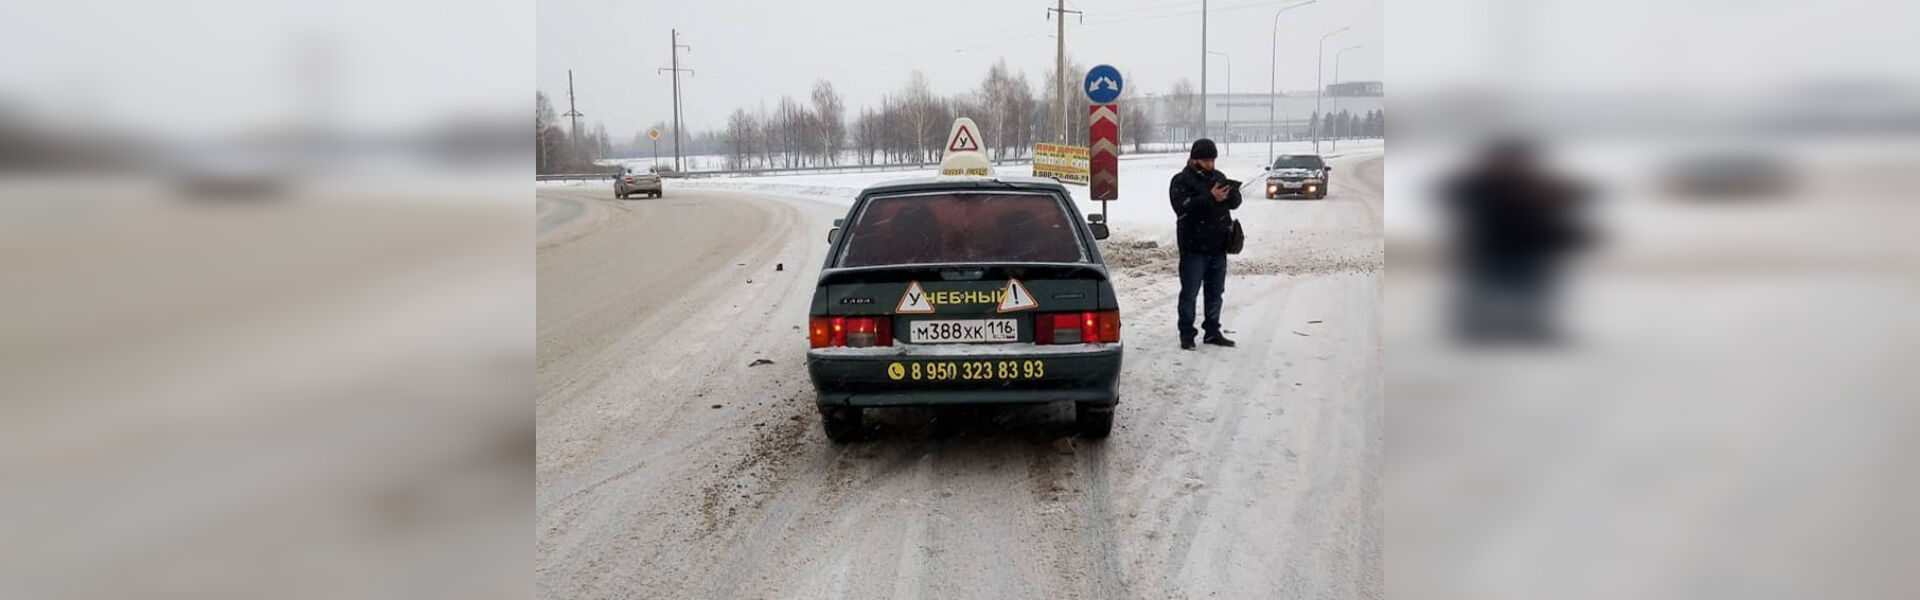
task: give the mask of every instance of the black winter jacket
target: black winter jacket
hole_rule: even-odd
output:
[[[1210,192],[1213,182],[1226,180],[1219,171],[1204,171],[1198,167],[1190,165],[1172,178],[1170,185],[1170,202],[1177,219],[1178,244],[1181,251],[1214,254],[1225,253],[1231,226],[1231,211],[1241,206],[1242,198],[1238,187],[1230,191],[1225,201],[1216,201]]]

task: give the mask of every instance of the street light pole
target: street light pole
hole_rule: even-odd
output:
[[[1230,154],[1230,147],[1232,140],[1232,132],[1231,127],[1232,123],[1231,116],[1232,101],[1231,96],[1231,85],[1232,81],[1231,72],[1231,63],[1230,56],[1225,53],[1216,51],[1209,51],[1208,54],[1217,55],[1221,56],[1226,60],[1227,80],[1226,92],[1227,98],[1227,108],[1225,129],[1223,133],[1223,138],[1227,144],[1223,149],[1223,154]]]
[[[1336,84],[1340,83],[1339,69],[1341,57],[1348,51],[1361,48],[1365,45],[1363,44],[1356,44],[1351,46],[1344,48],[1336,52],[1335,68],[1334,72]],[[1337,151],[1337,143],[1340,138],[1337,134],[1332,141],[1332,150]],[[1339,109],[1339,95],[1335,99],[1334,109],[1337,113]]]
[[[1349,29],[1344,26],[1322,36],[1320,40],[1316,63],[1315,118],[1316,122],[1311,123],[1313,131],[1313,148],[1315,154],[1319,154],[1319,147],[1322,125],[1327,118],[1321,109],[1321,101],[1324,94],[1324,83],[1322,77],[1324,69],[1324,45],[1327,39]]]
[[[1266,164],[1271,165],[1274,160],[1274,114],[1277,103],[1277,41],[1278,23],[1280,15],[1289,10],[1314,3],[1318,0],[1307,0],[1278,9],[1273,20],[1273,32],[1271,36],[1270,63],[1269,120],[1267,131],[1269,146],[1269,154]]]

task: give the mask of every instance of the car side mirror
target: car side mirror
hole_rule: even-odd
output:
[[[1323,171],[1331,172],[1334,169],[1330,166],[1323,166]]]
[[[1097,222],[1092,222],[1089,226],[1095,240],[1105,240],[1111,235],[1108,227],[1105,223]]]
[[[827,243],[832,244],[836,242],[839,234],[840,228],[836,227],[829,230],[827,237]]]
[[[1101,223],[1105,222],[1105,217],[1101,214],[1090,214],[1085,218],[1091,223]]]

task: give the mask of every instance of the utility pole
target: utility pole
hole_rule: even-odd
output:
[[[1226,62],[1227,78],[1226,95],[1228,99],[1225,128],[1223,132],[1223,139],[1226,145],[1220,148],[1223,155],[1230,154],[1230,144],[1233,140],[1231,129],[1232,122],[1231,117],[1232,100],[1231,95],[1231,63],[1230,56],[1223,52],[1209,51],[1209,54],[1222,56]]]
[[[678,66],[678,52],[682,49],[691,50],[690,46],[680,44],[677,40],[677,29],[672,29],[671,34],[672,67],[657,69],[656,72],[667,71],[672,73],[674,151],[675,155],[675,172],[683,172],[681,146],[680,142],[683,125],[679,76],[680,72],[694,73],[693,69],[683,69]]]
[[[1207,70],[1207,57],[1208,53],[1207,38],[1207,0],[1202,0],[1202,36],[1202,61],[1200,93],[1200,137],[1207,137]]]
[[[1064,9],[1064,0],[1057,0],[1057,7],[1048,9],[1048,17],[1053,18],[1058,12],[1056,39],[1057,43],[1055,92],[1058,98],[1060,118],[1056,127],[1056,142],[1065,145],[1068,141],[1068,123],[1071,113],[1069,107],[1067,77],[1065,73],[1066,63],[1064,55],[1064,16],[1068,13],[1079,15],[1084,19],[1082,11]]]
[[[568,90],[569,100],[569,111],[562,115],[570,118],[571,123],[570,144],[576,157],[579,155],[579,139],[578,118],[584,115],[575,109],[575,97],[573,81],[573,74],[571,69],[569,69],[569,86]]]
[[[1356,44],[1337,51],[1336,56],[1334,73],[1335,77],[1335,84],[1341,83],[1339,72],[1340,61],[1343,54],[1348,51],[1360,48],[1365,44]],[[1335,96],[1334,107],[1335,112],[1339,111],[1340,96]],[[1337,151],[1337,143],[1340,138],[1337,134],[1332,141],[1332,149]]]
[[[1327,39],[1349,29],[1349,27],[1343,27],[1323,35],[1319,42],[1319,48],[1316,60],[1315,122],[1311,123],[1313,131],[1313,149],[1315,154],[1319,154],[1319,144],[1324,123],[1327,118],[1321,109],[1321,100],[1324,95],[1324,85],[1322,77],[1324,69],[1324,45]]]

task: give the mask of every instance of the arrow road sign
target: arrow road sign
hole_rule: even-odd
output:
[[[1120,96],[1123,86],[1122,76],[1118,70],[1112,66],[1103,64],[1094,67],[1088,71],[1083,87],[1084,91],[1091,102],[1095,104],[1108,104],[1113,102]]]

